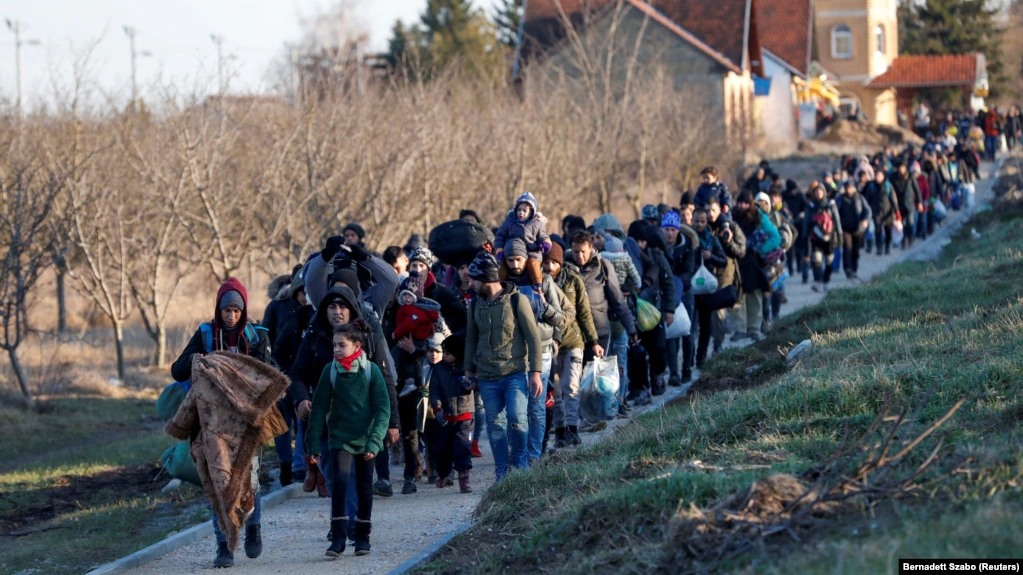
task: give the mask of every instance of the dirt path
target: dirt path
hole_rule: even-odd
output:
[[[250,575],[285,573],[330,573],[363,574],[386,573],[408,560],[432,543],[470,519],[483,493],[492,484],[494,475],[493,460],[485,441],[480,444],[485,457],[475,460],[472,479],[474,494],[461,495],[456,487],[441,489],[420,482],[418,494],[374,500],[372,541],[373,551],[370,556],[355,558],[350,550],[338,561],[327,561],[323,553],[329,545],[325,538],[329,525],[329,500],[310,495],[291,500],[263,514],[264,554],[256,560],[247,559],[239,544],[234,565]],[[909,258],[927,259],[939,253],[945,242],[969,217],[968,211],[950,212],[949,218],[935,236],[906,252],[897,249],[887,257],[864,255],[860,265],[861,282],[849,282],[841,272],[833,275],[832,288],[854,287],[881,273],[894,264]],[[211,536],[201,541],[177,550],[133,572],[138,575],[173,575],[211,570],[215,545]],[[787,283],[789,303],[782,307],[782,314],[786,315],[822,301],[826,295],[814,292],[796,278]],[[594,445],[627,421],[612,421],[605,431],[583,435],[584,445]],[[654,404],[636,413],[650,411],[686,392],[686,388],[672,388]],[[989,178],[977,184],[978,205],[988,201],[993,180]],[[392,467],[392,477],[400,477],[400,468]],[[991,175],[993,167],[985,164],[984,175]]]

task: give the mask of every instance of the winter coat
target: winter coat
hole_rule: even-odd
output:
[[[288,373],[291,383],[290,394],[296,407],[301,401],[310,400],[319,382],[325,366],[334,361],[333,346],[333,330],[327,318],[327,309],[332,301],[340,300],[353,311],[350,317],[350,321],[365,319],[364,310],[351,289],[346,286],[339,286],[330,289],[321,301],[322,305],[318,310],[302,338],[294,363]],[[393,361],[387,347],[387,343],[379,323],[369,321],[373,334],[363,345],[363,352],[368,355],[368,359],[378,366],[386,384],[391,401],[389,428],[398,428],[398,414],[395,381],[396,374],[393,368]]]
[[[718,281],[719,289],[735,285],[739,278],[739,261],[745,257],[747,251],[745,234],[739,226],[733,222],[720,218],[713,225],[713,233],[719,241],[727,261],[726,265],[722,268],[718,268],[715,272],[715,276]],[[726,239],[725,229],[731,230],[731,240]]]
[[[618,277],[613,266],[595,254],[585,266],[580,266],[575,262],[573,253],[571,261],[566,257],[566,266],[579,274],[583,281],[589,299],[593,322],[599,340],[604,341],[611,335],[611,322],[615,320],[620,322],[628,334],[633,335],[637,333],[633,314],[629,309],[619,284]]]
[[[702,264],[717,277],[717,270],[725,268],[728,264],[728,260],[719,240],[708,227],[703,234],[696,234],[699,239],[699,244],[696,253],[696,269]],[[703,252],[705,250],[711,252],[710,257],[705,258]]]
[[[916,206],[921,200],[921,194],[916,179],[907,173],[905,176],[895,174],[891,181],[898,204],[898,208],[904,222],[907,227],[911,227],[915,221]]]
[[[916,176],[917,185],[920,192],[920,199],[923,206],[923,212],[928,212],[929,210],[930,199],[932,194],[929,182],[927,176],[922,173]]]
[[[565,315],[561,305],[561,296],[559,288],[549,274],[543,273],[541,286],[542,294],[546,303],[546,308],[541,317],[537,319],[536,324],[543,348],[548,348],[553,344],[555,332],[565,328]],[[528,274],[523,274],[517,277],[508,277],[509,281],[519,287],[532,287],[532,282]]]
[[[391,418],[389,395],[381,371],[363,354],[352,363],[351,370],[346,370],[335,360],[324,368],[314,394],[308,428],[305,434],[306,454],[320,455],[324,423],[327,425],[328,448],[343,450],[355,455],[382,451],[384,438]],[[332,370],[334,374],[334,383],[330,382]]]
[[[464,380],[464,370],[459,366],[454,366],[444,361],[432,366],[430,380],[429,404],[440,411],[442,418],[455,418],[475,413],[475,392],[466,387]]]
[[[626,252],[620,252],[612,253],[607,251],[599,253],[602,259],[613,266],[620,283],[620,287],[623,292],[638,292],[642,285],[642,278],[631,257]]]
[[[759,291],[770,292],[771,284],[760,258],[763,254],[768,253],[780,246],[780,236],[776,229],[763,212],[756,208],[761,217],[758,225],[747,214],[736,213],[736,222],[746,237],[747,247],[745,254],[738,262],[738,268],[741,279],[743,290],[748,293]],[[768,240],[763,243],[758,250],[749,247],[749,237],[759,229],[768,233]],[[774,245],[775,247],[765,251],[765,247]],[[774,230],[773,235],[767,230]]]
[[[645,265],[646,272],[643,279],[643,287],[638,296],[660,309],[662,313],[674,313],[676,306],[675,282],[671,266],[662,249],[649,246],[644,251],[650,263]]]
[[[891,183],[886,181],[879,185],[876,181],[869,182],[864,189],[863,196],[866,199],[876,223],[882,226],[889,226],[893,224],[897,218],[897,202],[895,198],[895,191]]]
[[[841,194],[836,201],[836,205],[839,216],[839,222],[844,233],[850,233],[856,235],[862,235],[865,231],[861,228],[862,222],[871,222],[873,214],[868,202],[858,193],[850,197],[846,194]]]
[[[270,342],[275,342],[280,329],[299,305],[297,301],[289,297],[288,289],[281,289],[291,283],[291,276],[283,275],[273,279],[268,288],[268,295],[271,300],[265,309],[261,326],[267,329]]]
[[[805,253],[810,254],[815,249],[825,249],[827,253],[831,253],[841,244],[843,236],[843,228],[841,222],[841,218],[834,200],[826,198],[819,202],[814,201],[808,204],[802,223],[802,235],[805,239]],[[814,216],[824,212],[829,213],[833,223],[833,230],[826,241],[820,237],[815,229]]]
[[[360,301],[368,303],[378,318],[382,317],[399,286],[400,280],[392,267],[379,257],[371,256],[364,261],[357,263],[360,273]],[[322,300],[331,287],[327,284],[334,269],[333,262],[326,262],[320,255],[316,255],[307,262],[303,272],[306,292],[309,301],[316,309],[320,309]],[[382,370],[387,378],[386,370]]]
[[[562,350],[583,349],[584,346],[590,346],[598,342],[598,337],[585,284],[579,274],[567,267],[563,267],[555,281],[571,305],[574,312],[572,319],[563,331],[560,346]]]
[[[287,373],[293,365],[302,339],[302,335],[312,319],[315,313],[311,305],[306,305],[295,309],[279,331],[272,347],[272,358],[282,372]]]
[[[875,176],[873,167],[870,164],[868,160],[861,160],[857,166],[853,174],[853,182],[860,182],[860,175],[865,172],[868,176],[869,181],[873,181]]]
[[[640,277],[642,278],[646,272],[645,266],[646,258],[643,257],[643,250],[635,240],[634,238],[626,238],[624,241],[624,247],[627,254],[630,258]]]
[[[724,183],[720,181],[710,184],[701,184],[698,189],[694,198],[694,206],[706,209],[708,201],[713,197],[717,199],[722,208],[722,214],[727,215],[726,207],[729,212],[732,208],[733,202],[732,197]]]
[[[805,209],[807,202],[806,194],[796,188],[795,190],[787,190],[782,197],[784,205],[789,209],[795,219],[800,219]]]
[[[212,351],[230,351],[224,335],[226,331],[215,303],[214,320],[210,322],[213,327],[212,350],[207,350],[205,345],[201,327],[196,330],[183,351],[171,367],[171,373],[175,381],[182,382],[189,380],[192,376],[192,355],[197,354],[206,354]],[[254,344],[246,337],[244,328],[240,328],[237,337],[237,345],[238,353],[250,356],[263,363],[271,363],[271,350],[269,337],[265,329],[253,329],[259,338]],[[233,278],[226,281],[220,288],[215,302],[218,303],[223,295],[229,291],[237,291],[241,294],[246,307],[239,322],[239,326],[249,325],[254,328],[258,325],[248,321],[247,308],[247,293],[241,282]]]
[[[394,341],[400,340],[407,335],[411,335],[414,340],[424,341],[429,339],[435,334],[435,325],[439,318],[440,305],[427,298],[423,298],[413,304],[399,306],[396,315],[396,326],[392,336]]]
[[[451,289],[437,282],[432,272],[427,275],[424,287],[424,296],[436,302],[440,307],[440,314],[453,334],[464,335],[467,318],[466,307],[463,300]]]
[[[675,280],[675,307],[680,302],[685,292],[691,290],[691,280],[697,268],[697,254],[700,250],[700,238],[693,229],[685,225],[681,225],[679,235],[675,245],[670,248],[667,255]]]
[[[274,404],[289,386],[287,378],[271,366],[253,358],[238,354],[219,352],[194,360],[192,369],[192,385],[174,417],[166,424],[165,431],[178,440],[190,440],[190,451],[204,489],[231,550],[236,547],[241,529],[255,504],[257,482],[252,477],[252,458],[259,455],[262,447],[272,439],[288,431],[288,426]]]
[[[542,371],[542,342],[530,304],[525,296],[520,293],[515,285],[509,282],[502,282],[502,292],[492,301],[477,295],[470,305],[466,336],[465,357],[465,368],[467,372],[473,372],[482,380],[498,380],[513,374]]]
[[[548,222],[545,216],[534,209],[531,217],[523,222],[518,220],[514,210],[509,211],[505,219],[495,234],[494,239],[494,247],[496,252],[502,251],[509,240],[519,238],[523,240],[530,255],[542,254],[542,244],[551,242],[547,229]]]
[[[929,202],[926,207],[928,212],[930,211],[930,207],[935,201],[944,199],[945,181],[939,169],[935,169],[929,172],[924,171],[927,178],[929,193]]]

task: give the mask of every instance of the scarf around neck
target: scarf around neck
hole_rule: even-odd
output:
[[[352,371],[353,365],[363,354],[363,350],[361,348],[349,356],[344,358],[340,358],[335,356],[335,358],[338,363],[344,370],[348,372]]]

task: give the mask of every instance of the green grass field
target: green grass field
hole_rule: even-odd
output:
[[[895,573],[898,557],[1006,557],[1023,555],[1022,422],[1023,411],[1023,207],[1003,204],[975,218],[935,262],[900,264],[865,287],[831,292],[823,303],[781,320],[772,336],[755,346],[732,350],[711,361],[689,398],[637,419],[597,446],[554,457],[556,461],[526,473],[513,474],[486,495],[477,513],[478,523],[422,569],[423,573],[677,573],[705,571],[767,573]],[[879,454],[899,414],[907,420],[893,437],[891,455],[961,401],[963,406],[902,459],[869,476],[876,491],[814,510],[796,522],[784,524],[785,514],[742,510],[753,482],[784,473],[808,487],[821,477],[832,454],[865,434],[883,411],[889,415],[855,450],[839,459],[849,470]],[[785,368],[782,353],[809,337],[815,349],[792,369]],[[970,238],[970,227],[983,234],[980,240]],[[778,524],[788,528],[767,535]],[[889,488],[908,479],[901,489]]]

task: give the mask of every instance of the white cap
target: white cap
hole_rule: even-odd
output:
[[[755,197],[755,203],[758,203],[762,201],[767,203],[769,206],[771,203],[770,197],[765,192],[759,192]]]

